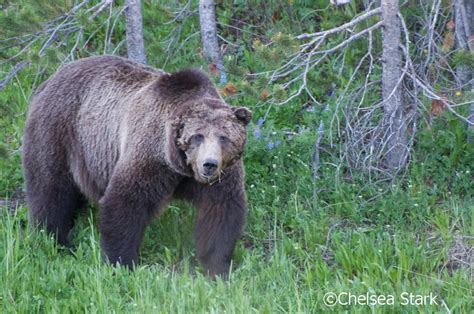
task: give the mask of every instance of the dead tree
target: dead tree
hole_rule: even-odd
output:
[[[10,70],[4,77],[0,78],[0,91],[6,87],[12,78],[23,69],[35,63],[31,61],[31,56],[35,56],[41,57],[45,56],[48,50],[57,50],[61,47],[68,46],[68,42],[72,42],[66,55],[61,61],[64,63],[75,60],[77,51],[84,50],[87,46],[91,39],[97,31],[95,31],[88,37],[84,36],[86,32],[84,24],[80,20],[87,15],[87,21],[92,22],[100,15],[108,11],[109,13],[108,21],[113,20],[117,20],[124,11],[120,10],[114,13],[112,9],[114,2],[113,0],[103,0],[95,4],[91,4],[92,0],[83,0],[78,2],[62,15],[51,20],[42,22],[40,28],[30,33],[22,34],[0,40],[0,51],[10,48],[16,48],[17,52],[4,58],[0,59],[0,66],[10,65]],[[116,23],[106,23],[106,43],[103,50],[106,51],[111,44],[110,39]],[[38,66],[38,74],[42,67]],[[121,46],[120,42],[117,47]]]
[[[463,0],[455,0],[454,5],[455,29],[457,48],[468,52],[474,53],[474,2]],[[474,69],[469,69],[462,65],[458,65],[457,71],[461,87],[470,81],[471,85],[471,91],[474,92]],[[470,141],[474,143],[474,102],[470,104],[468,120],[472,123],[469,124],[470,134]]]
[[[200,21],[201,39],[203,48],[203,52],[205,57],[210,64],[214,64],[216,66],[220,76],[220,83],[222,84],[227,81],[226,76],[223,65],[223,62],[218,42],[217,33],[216,23],[215,4],[214,0],[199,0],[199,13]]]
[[[126,0],[126,31],[127,51],[129,59],[146,65],[147,61],[145,51],[143,33],[143,28],[141,0]]]
[[[391,171],[397,171],[405,165],[408,156],[407,137],[407,119],[405,113],[402,95],[401,79],[402,77],[402,68],[400,47],[401,45],[401,31],[399,15],[399,7],[398,0],[383,0],[381,3],[381,14],[383,22],[382,43],[382,95],[384,111],[383,123],[388,135],[386,158],[387,168]]]
[[[320,127],[315,130],[315,151],[319,148],[321,141],[333,148],[340,147],[339,156],[348,171],[361,170],[368,174],[369,182],[381,179],[392,179],[402,174],[407,164],[421,114],[431,111],[428,100],[442,102],[444,110],[449,112],[472,127],[473,122],[462,114],[461,106],[468,105],[472,102],[456,103],[455,98],[445,97],[445,91],[434,86],[449,84],[444,90],[452,91],[456,80],[456,72],[447,61],[453,55],[443,50],[442,43],[449,20],[449,13],[443,12],[442,0],[422,1],[424,15],[418,17],[420,30],[409,31],[403,15],[399,11],[399,0],[365,0],[365,10],[346,23],[328,30],[301,34],[294,38],[299,41],[298,50],[289,57],[283,65],[270,72],[270,82],[279,82],[284,89],[292,92],[283,101],[270,97],[267,102],[282,105],[296,100],[304,93],[314,105],[325,108],[312,93],[319,87],[309,80],[309,73],[323,64],[335,64],[333,70],[342,73],[345,53],[355,41],[365,40],[367,44],[366,49],[353,71],[347,83],[340,87],[342,91],[330,98],[331,104],[329,110],[332,114],[329,123],[319,123]],[[377,51],[373,44],[375,36],[379,36],[382,29],[382,51]],[[382,79],[378,80],[377,62],[382,68]],[[320,161],[316,157],[312,166],[316,172]],[[379,100],[372,100],[374,95],[380,95]],[[254,75],[268,75],[267,71]],[[340,141],[339,145],[335,145],[335,141]],[[316,151],[312,156],[319,156]],[[333,40],[336,35],[339,39]]]
[[[471,35],[474,35],[474,5],[471,1],[459,0],[454,0],[454,9],[455,31],[457,48],[463,50],[470,51],[469,41]],[[461,65],[457,67],[458,77],[460,79],[460,83],[464,84],[470,80],[470,71],[464,66]]]

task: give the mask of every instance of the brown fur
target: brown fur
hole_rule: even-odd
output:
[[[66,65],[41,86],[32,100],[25,128],[23,159],[28,203],[32,220],[46,226],[48,231],[56,233],[59,243],[67,244],[75,213],[87,200],[99,203],[101,244],[109,261],[130,266],[137,262],[138,252],[144,229],[152,217],[160,213],[173,198],[178,197],[191,201],[198,209],[195,233],[198,256],[208,273],[212,275],[225,273],[229,267],[231,255],[245,221],[246,205],[243,183],[244,175],[241,157],[245,141],[245,126],[250,122],[251,114],[246,108],[231,108],[221,99],[211,81],[201,71],[189,70],[169,74],[116,57],[103,56],[88,58]]]

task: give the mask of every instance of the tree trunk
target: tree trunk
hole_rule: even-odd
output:
[[[142,9],[141,11],[141,0],[126,0],[126,29],[127,51],[129,59],[146,65],[147,62],[144,45],[143,34]]]
[[[226,74],[223,67],[223,63],[218,42],[216,26],[215,4],[214,0],[200,0],[199,3],[200,28],[201,32],[201,40],[202,42],[204,55],[208,62],[212,63],[216,66],[220,76],[220,83],[222,84],[227,81]]]
[[[465,22],[463,16],[463,11],[465,12],[464,0],[454,0],[454,6],[455,26],[456,44],[458,49],[468,49],[467,45],[468,35],[469,30],[465,26]],[[469,72],[464,65],[458,65],[456,68],[456,73],[460,83],[460,87],[467,83],[468,81]]]
[[[472,1],[460,0],[455,0],[454,4],[455,20],[455,27],[457,47],[459,49],[463,49],[474,53],[474,4]],[[464,65],[458,65],[456,71],[462,87],[471,79],[471,91],[474,92],[474,69],[469,69]],[[468,127],[469,129],[469,142],[474,143],[474,102],[470,103],[468,119],[471,123]]]
[[[465,4],[466,8],[466,12],[469,27],[470,31],[468,39],[468,46],[471,53],[474,54],[474,4],[471,0],[467,3],[469,4]],[[469,109],[469,114],[468,119],[471,123],[468,127],[470,132],[469,133],[469,142],[474,145],[474,102],[471,102]],[[471,92],[474,93],[474,69],[470,69],[471,85]]]
[[[408,155],[407,136],[407,119],[404,108],[401,85],[399,81],[402,75],[401,70],[401,56],[399,48],[401,44],[401,32],[399,15],[399,7],[398,0],[381,0],[382,18],[384,25],[382,43],[383,50],[382,55],[383,66],[382,81],[382,96],[384,104],[384,111],[383,126],[388,135],[386,157],[387,167],[393,174],[406,165]]]

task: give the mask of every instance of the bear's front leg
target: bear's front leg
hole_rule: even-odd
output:
[[[100,236],[102,250],[110,263],[114,265],[118,263],[125,266],[131,267],[138,262],[138,256],[139,248],[148,219],[148,211],[151,210],[138,202],[134,202],[126,195],[119,195],[115,193],[111,193],[101,202],[100,215]]]
[[[100,227],[101,245],[109,262],[113,264],[117,263],[130,267],[138,262],[139,249],[146,226],[155,213],[160,210],[172,192],[173,175],[168,175],[163,167],[128,164],[128,165],[118,165],[100,202]]]
[[[197,247],[197,255],[209,276],[223,275],[227,274],[236,242],[240,236],[245,222],[247,208],[246,207],[246,200],[243,182],[243,173],[242,164],[238,163],[229,170],[221,182],[217,182],[212,185],[205,185],[199,184],[198,191],[198,198],[194,200],[198,208],[198,212],[195,231]]]

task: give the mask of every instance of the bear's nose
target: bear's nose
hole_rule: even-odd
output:
[[[204,162],[203,166],[205,171],[205,175],[210,175],[214,174],[217,169],[218,165],[217,160],[213,159],[208,159]]]

